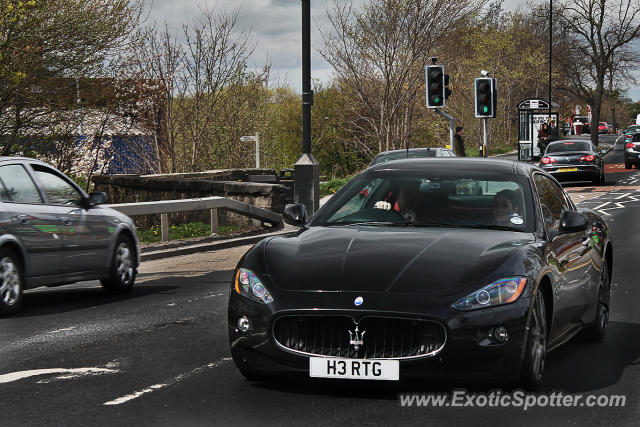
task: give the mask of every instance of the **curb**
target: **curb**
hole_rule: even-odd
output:
[[[274,232],[250,236],[234,238],[226,240],[220,240],[162,249],[141,253],[140,258],[140,262],[142,262],[190,254],[201,252],[205,252],[258,243],[262,239],[274,236],[294,234],[299,229],[296,227],[288,227]]]

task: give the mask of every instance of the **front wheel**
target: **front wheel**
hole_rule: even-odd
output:
[[[585,329],[585,334],[588,340],[595,342],[599,342],[603,341],[607,331],[609,316],[609,301],[610,277],[606,261],[603,261],[602,266],[602,271],[600,277],[599,287],[596,311],[596,316],[593,323],[589,327]]]
[[[101,280],[102,286],[108,291],[112,293],[125,293],[130,291],[135,281],[136,272],[135,263],[135,247],[131,239],[125,236],[120,236],[117,240],[115,245],[108,277]]]
[[[7,315],[15,313],[19,308],[22,301],[24,284],[20,261],[16,254],[12,251],[8,249],[0,249],[0,315]]]
[[[545,366],[546,353],[547,347],[547,335],[546,310],[544,296],[540,290],[536,295],[532,310],[523,367],[521,375],[521,384],[528,390],[535,390],[539,388],[541,384]]]

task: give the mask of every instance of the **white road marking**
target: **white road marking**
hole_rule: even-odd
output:
[[[48,332],[48,334],[52,334],[62,332],[70,331],[76,329],[76,327],[66,327],[68,328],[63,328],[55,330]]]
[[[612,202],[605,202],[603,203],[597,207],[593,208],[594,210],[598,210],[607,205],[611,203]]]
[[[166,387],[176,384],[181,381],[204,371],[218,366],[227,361],[231,360],[231,358],[223,358],[219,360],[199,367],[187,372],[178,375],[164,382],[152,385],[143,389],[107,402],[103,404],[108,406],[113,405],[118,405],[135,399],[141,396]]]
[[[55,368],[21,371],[0,375],[0,384],[8,383],[35,376],[55,374],[69,374],[76,377],[81,376],[92,375],[106,373],[116,373],[120,370],[107,368],[89,367],[87,368],[73,368],[69,369],[61,368]]]

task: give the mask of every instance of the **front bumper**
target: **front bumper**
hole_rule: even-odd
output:
[[[399,359],[401,380],[413,378],[494,380],[517,378],[520,374],[526,341],[526,330],[531,298],[521,298],[514,303],[487,309],[463,312],[453,309],[449,304],[430,307],[425,300],[425,311],[411,310],[421,302],[415,296],[397,295],[384,295],[384,306],[372,304],[365,310],[337,306],[330,295],[299,295],[309,309],[299,309],[300,305],[278,303],[278,299],[269,305],[255,303],[231,292],[228,313],[228,328],[231,350],[234,361],[241,371],[263,376],[275,376],[287,374],[309,377],[309,356],[293,352],[280,346],[273,337],[273,321],[284,315],[348,315],[356,317],[376,316],[381,317],[399,317],[437,321],[445,327],[447,338],[442,350],[433,356],[408,359]],[[506,343],[496,344],[489,337],[489,329],[498,326],[504,326],[510,335]],[[236,326],[240,316],[246,316],[251,321],[251,328],[243,334]],[[391,307],[406,307],[407,311],[390,310]],[[352,301],[356,297],[355,293],[344,300]],[[374,300],[369,296],[364,297],[368,300]],[[326,298],[326,304],[319,304]]]

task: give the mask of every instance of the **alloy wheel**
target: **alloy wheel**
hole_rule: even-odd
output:
[[[547,339],[545,310],[544,301],[542,293],[538,293],[536,297],[536,301],[532,315],[533,315],[533,322],[531,328],[531,334],[532,344],[530,348],[531,354],[532,371],[536,379],[538,380],[543,376],[546,354],[546,349]]]
[[[0,262],[0,299],[5,305],[10,306],[14,305],[18,300],[20,296],[21,285],[19,271],[13,259],[4,256]]]
[[[133,278],[133,261],[131,251],[129,247],[126,243],[120,243],[116,252],[116,271],[118,275],[120,281],[122,285],[128,285]]]

